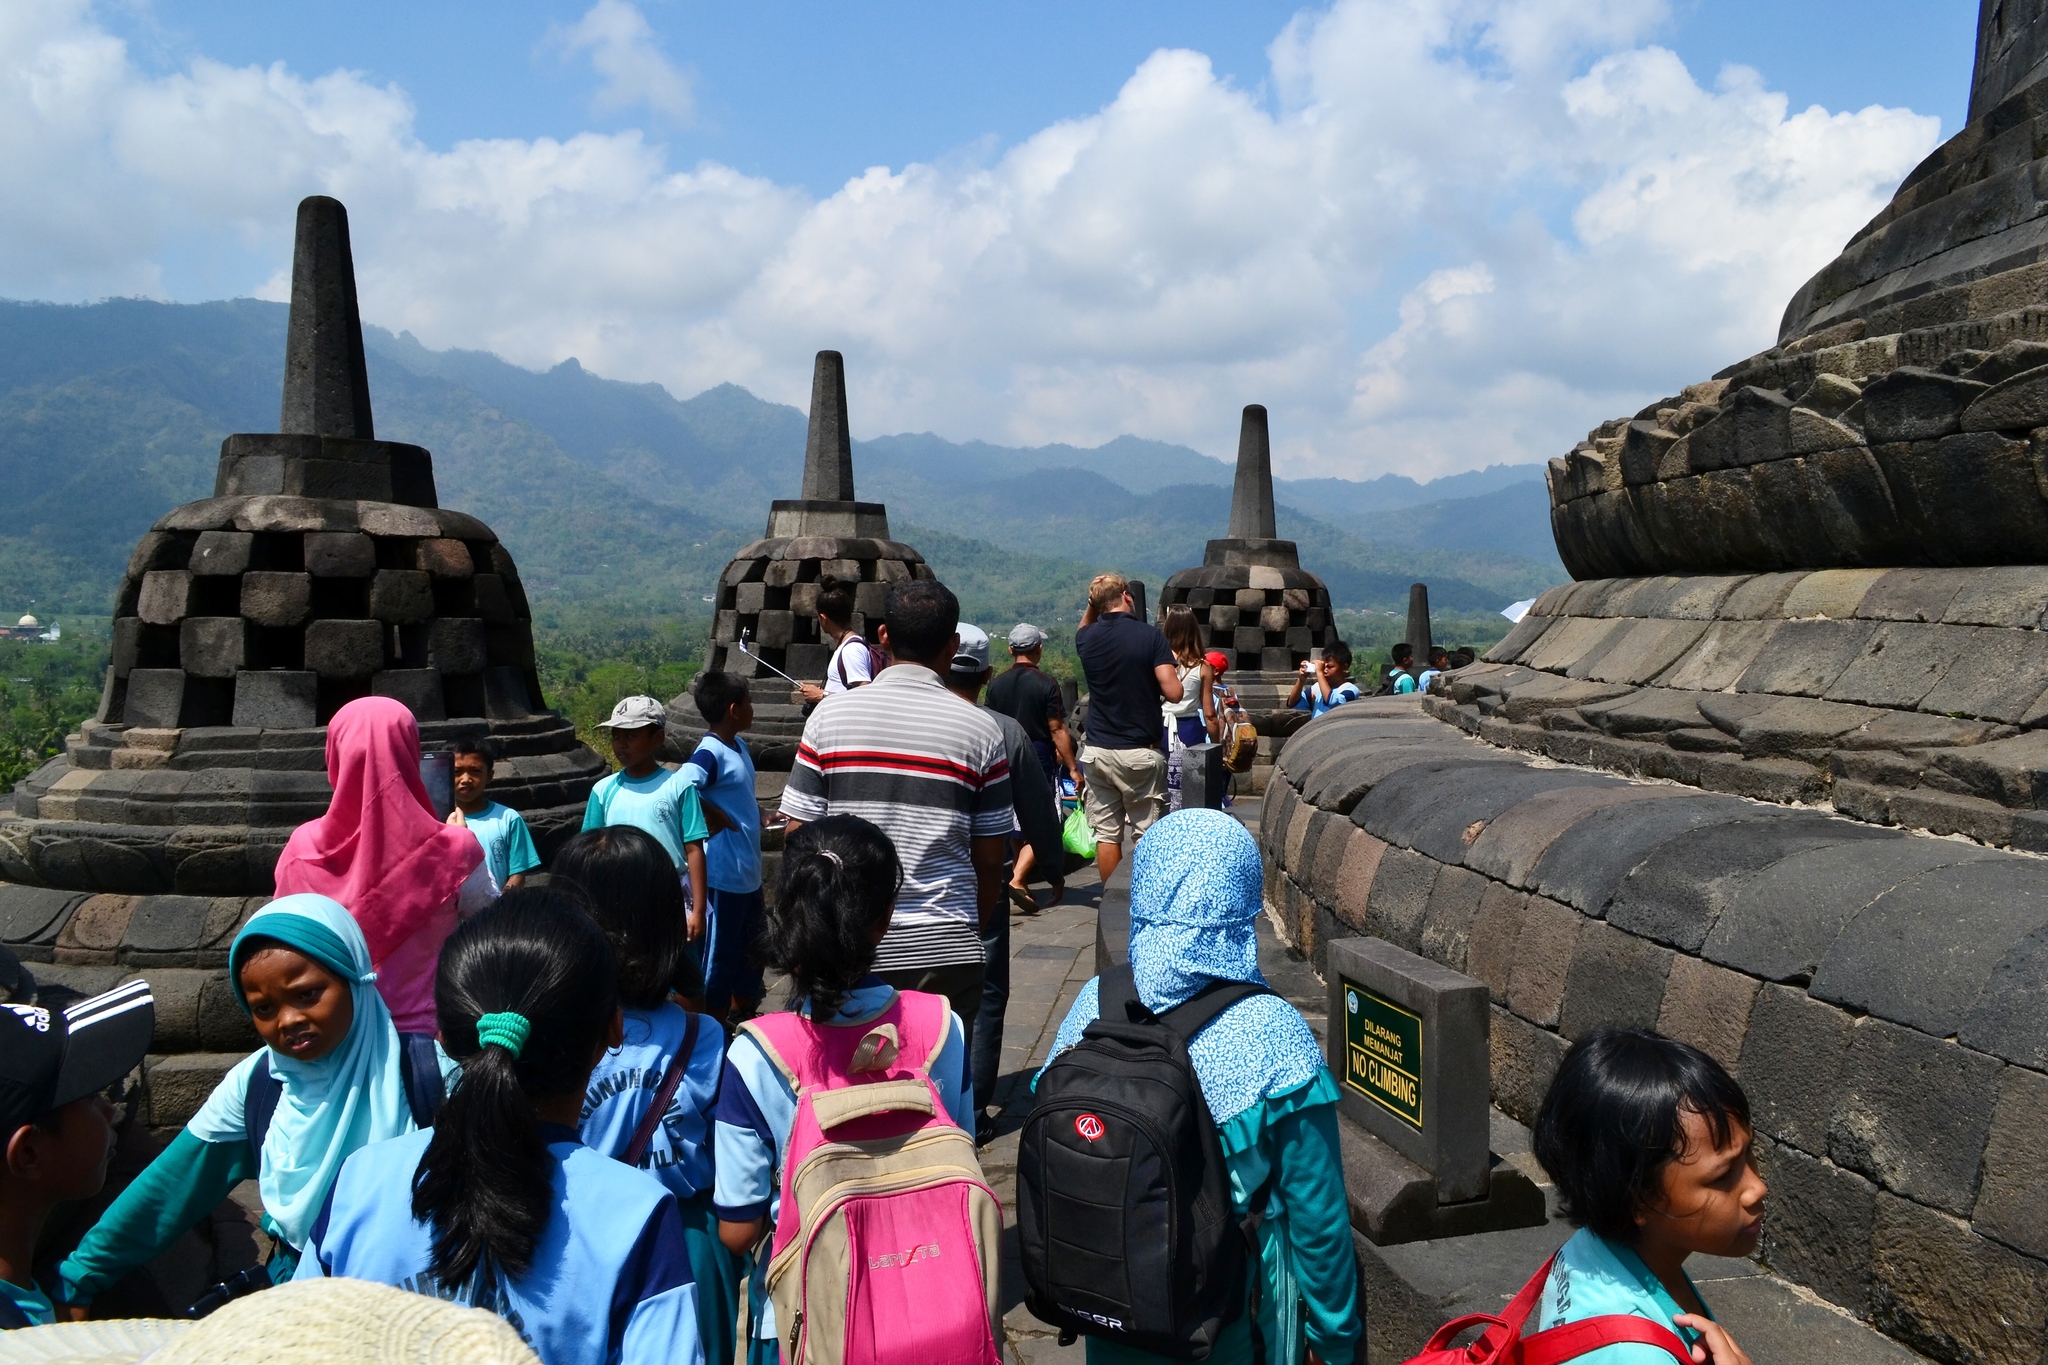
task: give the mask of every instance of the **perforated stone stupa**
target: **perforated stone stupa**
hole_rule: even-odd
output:
[[[1158,596],[1159,613],[1174,605],[1188,605],[1202,624],[1208,649],[1224,652],[1237,676],[1232,680],[1253,708],[1278,700],[1266,694],[1290,688],[1294,672],[1311,651],[1337,642],[1328,590],[1320,579],[1301,568],[1296,543],[1277,538],[1267,410],[1258,404],[1244,407],[1227,536],[1207,543],[1203,565],[1173,573]]]
[[[816,355],[801,498],[772,501],[764,537],[742,547],[721,576],[707,666],[754,680],[756,721],[749,740],[763,769],[787,769],[803,726],[799,707],[791,702],[791,688],[773,669],[803,680],[822,682],[834,647],[818,625],[817,602],[820,580],[828,575],[857,584],[854,627],[873,642],[889,590],[899,582],[935,576],[916,549],[890,539],[885,505],[855,500],[843,355],[825,350]],[[685,757],[704,725],[691,698],[686,693],[669,702],[671,749]]]
[[[292,828],[326,810],[325,723],[343,703],[374,693],[399,698],[416,713],[425,747],[489,735],[502,750],[491,795],[524,813],[544,853],[576,828],[588,789],[606,768],[566,722],[544,708],[534,664],[528,605],[511,555],[482,521],[438,506],[429,451],[375,438],[345,208],[319,196],[299,205],[280,432],[230,435],[222,445],[214,496],[171,510],[140,540],[117,595],[111,664],[100,709],[57,757],[18,786],[0,819],[0,939],[42,975],[69,969],[219,969],[235,926],[272,892],[272,868]],[[159,1051],[200,1047],[197,983],[188,989],[159,984]],[[221,1027],[240,1037],[239,1014],[221,1002]]]

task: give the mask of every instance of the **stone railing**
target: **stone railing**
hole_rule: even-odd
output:
[[[1762,1259],[1774,1270],[1929,1356],[1953,1362],[2038,1362],[2048,1306],[2048,866],[2040,859],[1728,795],[1567,767],[1488,744],[1426,715],[1418,701],[1364,700],[1314,722],[1286,745],[1261,820],[1269,911],[1296,949],[1318,963],[1330,938],[1372,934],[1486,981],[1492,993],[1492,1096],[1504,1111],[1529,1122],[1569,1042],[1602,1022],[1651,1026],[1705,1048],[1737,1074],[1751,1099],[1769,1199]]]

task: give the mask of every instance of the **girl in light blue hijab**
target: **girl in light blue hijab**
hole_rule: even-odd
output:
[[[300,893],[270,902],[246,922],[229,949],[229,975],[237,1001],[267,1043],[231,1069],[180,1135],[119,1196],[58,1271],[63,1302],[81,1306],[134,1268],[152,1259],[246,1179],[256,1177],[264,1208],[263,1226],[279,1243],[267,1266],[273,1283],[289,1278],[343,1160],[363,1146],[415,1130],[415,1100],[408,1095],[400,1040],[378,989],[363,934],[347,908],[324,896]],[[442,1056],[444,1087],[457,1070]],[[261,1113],[274,1103],[266,1128]]]
[[[1353,1365],[1362,1334],[1357,1277],[1336,1127],[1338,1093],[1315,1036],[1297,1010],[1275,995],[1258,995],[1235,1003],[1193,1038],[1188,1053],[1221,1137],[1237,1217],[1248,1215],[1253,1192],[1274,1178],[1261,1237],[1260,1329],[1271,1365]],[[1258,966],[1257,918],[1261,910],[1263,873],[1255,840],[1233,817],[1215,809],[1183,809],[1156,822],[1139,842],[1133,861],[1129,958],[1142,1004],[1157,1015],[1185,1002],[1214,980],[1265,983]],[[1098,1015],[1099,977],[1082,987],[1056,1038],[1047,1063],[1075,1044]],[[1250,1362],[1254,1355],[1248,1317],[1227,1328],[1208,1358],[1213,1362]],[[1114,1342],[1087,1338],[1090,1365],[1165,1361]]]

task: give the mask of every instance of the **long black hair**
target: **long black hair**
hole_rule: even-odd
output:
[[[900,860],[892,842],[876,825],[852,815],[831,815],[799,827],[786,842],[777,897],[762,917],[759,942],[763,964],[791,977],[790,1009],[809,998],[815,1018],[830,1015],[870,972],[876,953],[878,931],[887,923],[903,879]]]
[[[520,888],[458,927],[442,947],[434,994],[443,1047],[464,1067],[462,1079],[441,1109],[412,1184],[412,1213],[433,1227],[432,1273],[444,1288],[465,1284],[487,1257],[502,1274],[516,1276],[528,1269],[552,1205],[552,1169],[533,1100],[582,1093],[618,1007],[613,953],[579,893],[553,888]],[[478,1042],[479,1017],[515,1011],[532,1026],[521,1049]]]
[[[619,997],[626,1006],[653,1010],[664,1002],[670,990],[692,997],[703,994],[702,974],[688,946],[685,900],[675,865],[660,842],[637,827],[622,825],[585,831],[566,843],[551,866],[551,880],[574,884],[588,899],[593,915],[609,941],[617,962]]]
[[[1716,1147],[1725,1146],[1736,1127],[1751,1128],[1750,1106],[1742,1088],[1716,1060],[1702,1050],[1646,1029],[1602,1026],[1581,1037],[1566,1054],[1539,1110],[1533,1137],[1534,1153],[1558,1189],[1566,1219],[1614,1241],[1632,1245],[1638,1238],[1637,1214],[1661,1196],[1663,1171],[1670,1162],[1687,1155],[1682,1113],[1692,1111],[1703,1119]]]

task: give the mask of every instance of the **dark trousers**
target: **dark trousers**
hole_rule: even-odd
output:
[[[996,1103],[996,1090],[1000,1071],[1006,1010],[1010,992],[1010,920],[1006,913],[997,932],[982,938],[985,956],[983,980],[970,1049],[975,1101],[978,1112]]]
[[[949,964],[943,966],[901,969],[876,972],[879,979],[900,991],[913,990],[944,996],[962,1024],[967,1052],[962,1065],[970,1086],[974,1084],[971,1072],[977,1017],[982,1003],[984,964]],[[971,1133],[973,1125],[973,1115],[953,1115]],[[1004,971],[1007,979],[1007,960],[1005,956]],[[978,1089],[974,1100],[981,1101]]]

